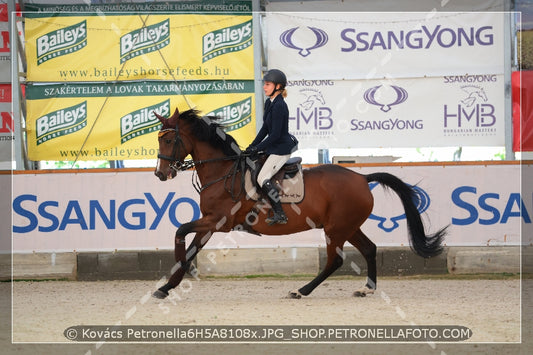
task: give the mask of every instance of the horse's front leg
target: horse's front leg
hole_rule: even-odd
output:
[[[153,293],[153,297],[163,299],[169,295],[169,290],[174,288],[180,284],[186,272],[189,270],[191,262],[211,237],[214,227],[210,224],[208,219],[203,218],[196,221],[184,224],[176,231],[175,240],[175,259],[177,263],[174,266],[171,271],[172,274],[168,282]],[[197,232],[193,240],[187,249],[185,249],[185,236],[191,232]]]

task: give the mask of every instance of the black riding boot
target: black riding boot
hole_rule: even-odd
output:
[[[265,221],[270,225],[277,224],[275,223],[282,224],[286,224],[288,220],[282,208],[280,198],[277,189],[275,188],[270,180],[268,180],[263,184],[262,189],[268,198],[271,204],[274,213],[273,217],[268,217]]]

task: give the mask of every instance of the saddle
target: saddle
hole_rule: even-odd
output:
[[[302,201],[304,197],[304,184],[301,163],[302,159],[299,157],[292,157],[287,161],[277,173],[273,176],[271,180],[277,189],[282,203],[298,203]],[[255,163],[255,169],[246,171],[245,176],[245,190],[248,197],[255,201],[259,200],[261,196],[261,187],[257,182],[257,177],[266,159],[266,156],[261,156]]]

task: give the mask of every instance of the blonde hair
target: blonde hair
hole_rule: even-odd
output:
[[[281,91],[280,95],[281,94],[283,98],[286,98],[288,93],[287,92],[286,88],[285,88]]]

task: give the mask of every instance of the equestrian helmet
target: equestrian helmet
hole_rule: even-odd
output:
[[[271,82],[275,84],[280,84],[283,89],[285,87],[287,83],[287,79],[285,75],[281,70],[275,69],[270,69],[264,74],[263,81],[266,81]]]

